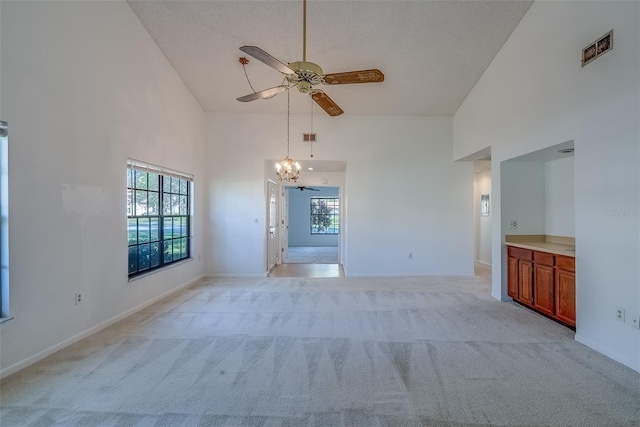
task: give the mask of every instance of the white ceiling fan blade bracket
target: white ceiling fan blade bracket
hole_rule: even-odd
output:
[[[296,74],[292,74],[290,75],[286,75],[286,79],[290,86],[292,87],[296,85],[297,83],[301,81],[301,78]]]

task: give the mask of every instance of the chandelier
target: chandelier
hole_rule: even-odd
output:
[[[279,181],[291,181],[295,182],[299,179],[301,167],[299,163],[293,160],[289,157],[290,137],[290,95],[287,89],[287,154],[284,159],[276,164],[276,175]]]

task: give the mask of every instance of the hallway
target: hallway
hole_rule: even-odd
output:
[[[338,246],[321,246],[317,247],[305,246],[299,246],[297,247],[289,247],[287,253],[287,257],[284,263],[278,265],[269,273],[268,277],[329,277],[334,278],[341,277],[345,277],[343,267],[339,263]]]
[[[342,265],[338,264],[316,264],[312,263],[302,264],[293,264],[285,263],[283,264],[279,264],[269,273],[268,277],[297,277],[320,278],[332,278],[345,277],[344,271]]]
[[[287,257],[284,262],[288,264],[335,264],[339,263],[338,246],[289,246],[287,253]]]

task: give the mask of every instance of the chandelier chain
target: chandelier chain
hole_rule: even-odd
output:
[[[276,164],[276,175],[279,181],[291,181],[296,182],[299,178],[301,168],[300,164],[289,157],[290,151],[290,93],[288,88],[287,91],[287,153],[286,158]]]
[[[287,90],[287,157],[289,157],[290,149],[289,150],[290,144],[290,92],[291,91]]]

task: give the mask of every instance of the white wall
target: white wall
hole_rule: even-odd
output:
[[[513,162],[507,161],[502,163],[500,167],[501,187],[501,206],[502,229],[506,230],[506,234],[515,235],[545,235],[545,163],[539,162]],[[516,229],[511,228],[510,221],[516,221],[517,225]]]
[[[502,181],[498,166],[502,161],[567,141],[575,141],[575,215],[577,302],[577,340],[635,369],[640,371],[640,333],[629,324],[616,321],[615,307],[625,307],[627,315],[640,313],[640,178],[639,174],[640,104],[640,2],[536,2],[531,7],[454,117],[454,160],[491,146],[493,178],[492,183],[493,206],[500,206]],[[494,273],[492,294],[497,298],[506,298],[505,252],[502,244],[506,229],[500,215],[493,215],[493,257]],[[583,68],[580,63],[580,49],[614,28],[615,45],[612,51]]]
[[[10,191],[11,313],[15,318],[0,325],[2,375],[6,375],[78,339],[136,308],[201,276],[204,263],[197,260],[202,251],[201,233],[204,214],[204,113],[125,2],[2,2],[2,99],[2,114],[11,126],[10,173]],[[127,278],[126,185],[126,157],[134,158],[195,174],[194,260],[131,282]],[[83,293],[82,305],[74,305],[75,292]],[[78,198],[65,198],[65,192],[74,191]]]
[[[350,276],[456,274],[473,274],[473,173],[471,163],[451,163],[451,118],[375,117],[345,116],[335,118],[315,117],[314,128],[322,138],[314,148],[315,159],[347,161],[344,207],[347,218],[343,247],[346,274]],[[206,160],[211,172],[209,184],[210,228],[207,233],[208,271],[214,274],[264,275],[264,160],[283,157],[286,149],[286,117],[278,115],[253,115],[209,114],[208,119],[209,144]],[[308,122],[308,116],[292,116],[291,136],[302,134]],[[291,141],[291,158],[305,158],[308,154],[308,144]],[[266,102],[286,103],[286,97],[276,97]],[[251,224],[256,217],[261,218],[262,227]],[[414,253],[414,260],[408,260],[409,251]]]
[[[491,220],[492,210],[491,203],[492,199],[491,194],[491,169],[474,173],[474,199],[476,227],[475,231],[476,235],[476,260],[487,264],[491,264]],[[489,216],[481,216],[481,195],[489,195],[490,208],[489,211]]]
[[[335,187],[315,187],[318,191],[313,191],[309,190],[301,191],[293,186],[287,189],[289,192],[289,221],[288,240],[289,246],[338,246],[338,234],[333,235],[311,234],[310,230],[311,224],[311,212],[310,201],[312,197],[339,197],[339,188]]]
[[[575,237],[575,183],[574,176],[575,172],[574,163],[574,156],[545,163],[545,227],[547,235]]]

